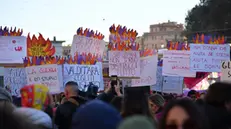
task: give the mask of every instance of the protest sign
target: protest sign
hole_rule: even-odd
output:
[[[164,76],[163,81],[163,87],[162,91],[165,93],[171,93],[182,94],[183,92],[183,77],[168,76]]]
[[[117,75],[119,77],[140,77],[140,55],[139,51],[109,51],[109,76],[113,75]]]
[[[190,71],[190,51],[171,50],[170,50],[166,51],[164,51],[163,56],[163,70],[162,72],[163,76],[173,76],[190,77],[194,77],[196,76],[196,72],[194,72]]]
[[[21,63],[19,64],[23,63],[23,58],[27,56],[27,42],[26,37],[22,36],[0,36],[0,63],[2,64],[6,64]]]
[[[162,92],[163,79],[162,72],[162,67],[160,66],[157,67],[156,76],[156,84],[151,86],[151,90],[155,91]]]
[[[30,84],[42,84],[48,86],[49,89],[51,93],[60,93],[61,91],[61,87],[59,87],[63,84],[62,81],[62,75],[60,70],[59,69],[57,64],[52,64],[48,65],[43,65],[27,67],[26,66],[27,83]]]
[[[27,82],[26,79],[26,75],[25,68],[4,68],[4,87],[10,92],[12,96],[15,96],[20,97],[20,89],[25,86]]]
[[[78,35],[74,35],[71,49],[71,55],[75,55],[77,53],[75,52],[82,53],[89,53],[98,55],[102,57],[103,57],[103,55],[105,47],[105,42],[102,40],[91,37],[82,36]]]
[[[191,71],[202,72],[221,72],[221,62],[224,61],[229,61],[230,59],[230,47],[228,44],[223,45],[205,44],[190,44],[190,69]]]
[[[64,85],[69,81],[74,81],[78,83],[79,89],[79,90],[83,91],[87,91],[87,89],[89,85],[90,82],[94,84],[95,86],[99,87],[100,90],[103,90],[104,88],[101,83],[102,81],[102,77],[101,79],[102,73],[102,69],[100,72],[100,66],[98,65],[88,65],[70,64],[65,64],[64,67]]]
[[[157,56],[155,55],[152,56],[144,57],[140,59],[140,70],[141,74],[140,79],[132,79],[132,86],[148,86],[156,84],[156,79],[157,63]]]
[[[231,82],[231,62],[229,61],[224,61],[223,63],[222,61],[221,68],[221,81],[224,81]]]

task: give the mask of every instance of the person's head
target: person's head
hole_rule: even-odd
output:
[[[175,100],[167,104],[167,105],[163,113],[162,119],[160,120],[159,127],[160,125],[159,129],[208,129],[208,125],[207,120],[205,117],[205,116],[193,101],[188,99],[177,99],[179,100]]]
[[[75,114],[73,115],[72,124],[72,129],[117,129],[118,124],[119,124],[122,119],[119,112],[113,107],[110,105],[99,100],[92,100],[79,108]]]
[[[144,116],[133,116],[131,117],[126,118],[124,121],[123,120],[118,129],[157,129],[157,128],[154,122],[152,121],[154,120]]]
[[[112,99],[111,104],[120,112],[121,112],[122,106],[123,97],[119,96],[116,96]]]
[[[193,100],[197,100],[196,99],[197,92],[194,90],[190,90],[187,95],[189,97]]]
[[[68,99],[71,97],[79,95],[78,94],[78,84],[77,83],[73,81],[70,81],[66,83],[65,87],[65,91],[64,94],[65,92],[65,97]]]
[[[165,101],[163,97],[159,94],[153,94],[155,95],[151,95],[149,98],[149,101],[150,107],[153,113],[157,113],[158,111],[164,107]]]
[[[205,93],[201,93],[200,95],[200,99],[202,99],[202,101],[205,97]]]
[[[221,107],[225,108],[229,110],[231,109],[231,84],[223,82],[217,82],[210,85],[210,86],[205,97],[205,102],[209,104],[217,107]]]
[[[0,87],[0,101],[4,101],[13,102],[13,100],[10,93],[5,89]]]

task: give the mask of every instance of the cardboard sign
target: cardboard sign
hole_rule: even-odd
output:
[[[62,82],[61,69],[60,71],[57,64],[51,64],[49,65],[44,65],[36,66],[26,67],[27,82],[29,85],[32,84],[42,84],[48,86],[49,89],[51,93],[60,93],[61,91],[61,87],[63,83]]]
[[[101,83],[102,83],[102,69],[101,71],[99,65],[88,65],[70,64],[65,64],[64,67],[64,85],[69,81],[74,81],[78,83],[79,89],[79,90],[83,91],[87,91],[89,84],[91,81],[95,86],[99,87],[99,90],[103,90],[104,88]]]
[[[140,77],[140,55],[139,51],[109,51],[109,76],[113,75],[117,75],[119,77]]]
[[[26,85],[27,83],[26,77],[26,73],[25,68],[4,68],[4,87],[13,95],[11,96],[15,96],[20,97],[20,89]]]
[[[196,76],[196,72],[194,72],[190,71],[190,51],[171,50],[170,50],[166,51],[164,51],[163,56],[163,70],[162,72],[163,76],[173,76],[190,77],[194,77]]]
[[[162,92],[163,80],[162,71],[162,67],[158,66],[157,68],[156,75],[156,84],[151,86],[151,90],[155,91]]]
[[[3,64],[9,64],[18,63],[22,64],[23,62],[23,58],[27,56],[27,42],[26,37],[22,36],[0,36],[0,63]]]
[[[141,69],[140,67],[141,72],[141,76],[140,79],[132,79],[132,86],[148,86],[156,84],[156,79],[157,63],[157,56],[155,55],[152,56],[144,57],[140,59],[140,63]]]
[[[221,81],[224,81],[231,82],[231,62],[229,61],[224,61],[223,63],[222,61],[221,68]]]
[[[102,40],[97,39],[95,38],[82,36],[78,35],[74,35],[71,49],[71,55],[76,55],[76,52],[81,53],[89,53],[99,55],[102,57],[103,57],[103,53],[105,48],[105,42]]]
[[[227,44],[223,45],[205,44],[190,44],[190,70],[198,72],[221,72],[221,65],[222,61],[229,61],[230,59],[230,46]]]
[[[182,94],[183,92],[183,77],[166,76],[165,77],[164,75],[163,84],[163,89],[162,89],[164,93],[171,93]]]

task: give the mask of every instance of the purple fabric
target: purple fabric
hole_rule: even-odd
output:
[[[158,112],[160,113],[155,114],[157,120],[159,121],[161,118],[163,113],[162,112]]]

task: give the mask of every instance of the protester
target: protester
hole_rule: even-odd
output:
[[[3,88],[0,87],[0,101],[5,101],[12,102],[13,100],[11,95],[8,91]]]
[[[190,90],[187,95],[187,96],[193,100],[194,101],[196,101],[197,97],[197,91],[193,90]]]
[[[163,115],[160,121],[159,125],[159,129],[209,129],[209,124],[208,126],[207,120],[204,114],[203,113],[197,106],[194,102],[188,99],[177,99],[179,100],[175,100],[167,104],[167,105],[163,113]]]
[[[47,114],[42,111],[36,109],[30,108],[18,108],[13,112],[19,114],[24,117],[30,120],[31,122],[32,123],[41,129],[52,129],[52,121],[51,119]]]
[[[165,103],[165,101],[163,97],[159,94],[153,94],[155,95],[152,95],[149,97],[149,101],[151,109],[153,113],[157,120],[159,120],[162,114],[162,111],[164,107]]]
[[[122,119],[119,112],[113,107],[110,105],[100,100],[92,100],[79,108],[75,114],[74,113],[72,125],[72,129],[117,129],[117,127]],[[68,129],[67,127],[66,129]]]
[[[55,119],[55,123],[58,127],[60,129],[70,129],[72,118],[73,115],[76,110],[80,105],[84,104],[84,100],[78,96],[78,84],[76,82],[70,81],[66,83],[65,88],[65,96],[67,99],[67,101],[60,105],[56,110]]]
[[[111,103],[120,113],[122,110],[122,105],[123,97],[121,96],[117,96],[113,98],[111,102]]]
[[[212,129],[218,129],[216,128],[222,129],[226,129],[231,128],[231,115],[230,111],[231,99],[231,87],[229,83],[219,82],[217,82],[211,85],[210,86],[205,97],[205,102],[204,111],[208,117],[209,118],[209,122],[211,125]]]
[[[154,124],[153,120],[147,117],[143,116],[131,116],[133,117],[129,117],[124,120],[120,125],[118,129],[157,129],[157,127],[155,123]]]

